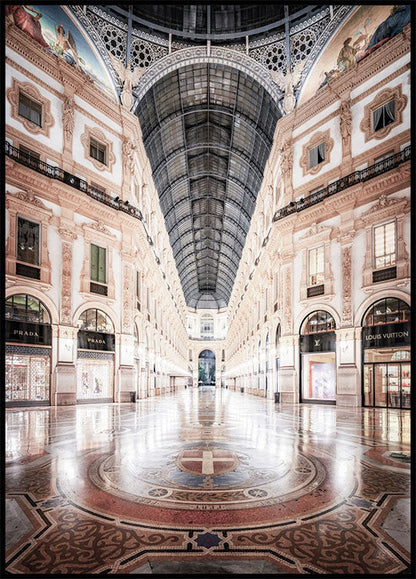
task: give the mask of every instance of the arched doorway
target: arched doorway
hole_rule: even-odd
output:
[[[336,344],[335,321],[331,314],[324,310],[320,310],[311,313],[306,317],[301,326],[300,349],[301,374],[300,387],[300,402],[322,402],[334,404],[336,399]]]
[[[216,364],[215,355],[211,350],[203,350],[200,354],[198,360],[198,386],[202,386],[215,385],[216,368]]]
[[[26,294],[11,295],[6,301],[5,323],[6,359],[6,391],[5,396],[6,406],[33,405],[50,405],[51,348],[52,342],[52,334],[51,317],[45,306],[38,299]]]
[[[379,300],[369,307],[364,315],[362,324],[363,368],[362,398],[364,406],[377,407],[410,408],[411,394],[410,390],[411,382],[411,359],[410,308],[405,301],[391,297]]]

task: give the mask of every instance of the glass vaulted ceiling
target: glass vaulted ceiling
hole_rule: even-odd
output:
[[[209,64],[188,65],[168,74],[151,87],[141,100],[136,111],[141,125],[145,146],[152,168],[154,181],[158,192],[187,305],[194,308],[221,308],[227,306],[262,178],[264,167],[270,152],[275,126],[280,114],[275,103],[262,86],[246,74],[228,66]]]

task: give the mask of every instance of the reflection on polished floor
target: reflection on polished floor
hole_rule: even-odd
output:
[[[410,478],[408,456],[410,448],[410,415],[408,411],[366,408],[349,409],[320,405],[287,406],[227,390],[200,388],[129,404],[105,404],[7,410],[6,484],[7,490],[6,552],[8,572],[26,575],[60,573],[89,574],[192,573],[383,574],[409,573],[410,549]]]

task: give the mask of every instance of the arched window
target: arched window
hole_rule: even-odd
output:
[[[281,326],[279,323],[276,329],[275,342],[276,349],[278,347],[280,339],[281,333]]]
[[[103,311],[96,309],[88,309],[83,312],[80,316],[78,322],[78,327],[80,330],[95,331],[95,332],[112,333],[114,332],[113,324],[111,320]]]
[[[50,324],[50,316],[47,310],[39,300],[27,294],[18,294],[9,297],[6,301],[6,310],[5,315],[6,319],[18,320],[28,322]]]
[[[312,313],[308,315],[303,324],[302,335],[328,332],[334,330],[335,330],[335,320],[328,312],[321,310]]]
[[[404,301],[397,298],[385,298],[376,302],[369,308],[364,316],[363,326],[371,326],[410,321],[410,308]]]
[[[208,315],[205,315],[201,317],[201,338],[206,339],[213,339],[214,335],[214,320],[212,316]]]

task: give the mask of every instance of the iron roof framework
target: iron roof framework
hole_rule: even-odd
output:
[[[169,73],[152,86],[140,101],[136,111],[142,128],[144,144],[152,167],[153,175],[187,305],[194,308],[202,307],[219,308],[227,306],[262,178],[264,167],[271,149],[275,126],[280,114],[276,103],[264,88],[245,73],[230,66],[202,63],[185,66]]]

